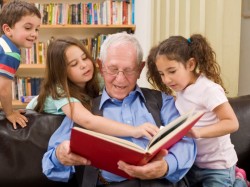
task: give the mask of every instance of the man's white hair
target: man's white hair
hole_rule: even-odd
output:
[[[132,44],[132,47],[133,45],[135,49],[137,54],[137,62],[139,66],[142,61],[143,57],[143,53],[142,48],[139,42],[135,37],[134,35],[126,33],[127,32],[119,32],[121,33],[110,34],[106,39],[101,46],[100,51],[100,61],[101,59],[102,63],[105,63],[106,58],[107,54],[107,52],[110,46],[118,45],[126,43]]]

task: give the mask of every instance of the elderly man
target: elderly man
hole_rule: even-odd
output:
[[[161,125],[167,124],[180,115],[174,105],[174,98],[158,91],[142,88],[137,85],[137,81],[145,64],[142,60],[143,56],[141,47],[137,39],[132,35],[125,33],[116,33],[108,37],[104,42],[101,47],[100,59],[99,63],[100,71],[104,79],[105,85],[102,95],[94,100],[93,105],[93,113],[101,115],[105,117],[134,126],[140,125],[145,122]],[[115,186],[119,187],[128,186],[153,186],[158,187],[165,186],[189,186],[183,178],[193,164],[196,154],[196,146],[192,138],[185,137],[169,149],[160,151],[154,159],[144,166],[138,166],[130,165],[121,161],[118,162],[118,167],[134,178],[133,180],[126,180],[126,179],[106,171],[97,171],[89,166],[85,166],[82,173],[79,169],[78,175],[83,176],[82,185],[87,187],[96,186]],[[75,166],[84,165],[89,165],[90,161],[70,151],[69,141],[71,129],[73,123],[70,119],[66,117],[60,126],[50,139],[48,150],[43,157],[43,172],[51,180],[63,181],[67,182],[75,172]],[[126,139],[131,141],[142,147],[147,146],[148,140],[144,138],[137,138],[127,137]]]

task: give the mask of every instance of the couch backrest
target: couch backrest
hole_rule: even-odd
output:
[[[250,95],[245,95],[247,96],[243,96],[232,98],[230,98],[229,101],[237,116],[239,123],[239,130],[231,135],[231,138],[232,142],[235,146],[239,161],[238,162],[239,167],[243,168],[247,173],[248,179],[250,179],[250,163],[249,159],[250,155]]]
[[[2,112],[0,115],[0,186],[14,186],[37,187],[57,187],[69,186],[69,184],[59,183],[50,181],[46,177],[42,172],[41,162],[43,154],[47,149],[49,139],[52,134],[62,122],[64,116],[45,114],[40,114],[33,111],[27,111],[26,115],[29,121],[27,127],[14,130],[11,124],[5,117]]]

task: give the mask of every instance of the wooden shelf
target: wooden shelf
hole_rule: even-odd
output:
[[[14,100],[13,99],[12,104],[15,109],[27,108],[26,107],[28,103],[24,103],[18,100]]]
[[[27,103],[24,103],[18,100],[12,100],[12,105],[14,109],[25,109],[27,105]],[[0,103],[0,108],[2,108],[1,104]]]
[[[30,69],[30,70],[33,69],[44,69],[45,68],[45,64],[20,64],[19,69],[27,69],[25,70]]]
[[[45,68],[45,64],[20,64],[20,65],[17,71],[16,75],[22,77],[42,77],[44,76]]]
[[[120,28],[125,29],[131,29],[132,32],[134,32],[136,27],[135,25],[73,25],[67,24],[65,25],[41,25],[40,29],[56,29],[69,28],[86,29],[116,29]]]

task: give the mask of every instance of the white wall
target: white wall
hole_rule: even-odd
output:
[[[241,25],[241,36],[240,55],[240,70],[239,77],[239,90],[238,95],[245,95],[250,94],[250,72],[249,74],[250,66],[250,31],[249,33],[250,27],[250,18],[242,18]]]
[[[151,17],[152,19],[151,12],[151,0],[135,0],[135,23],[136,27],[135,34],[136,37],[139,41],[143,49],[144,55],[144,60],[146,59],[149,51],[151,47]],[[138,81],[139,86],[144,87],[150,87],[150,85],[147,80],[146,77],[146,67],[144,67],[143,71],[139,80]]]

